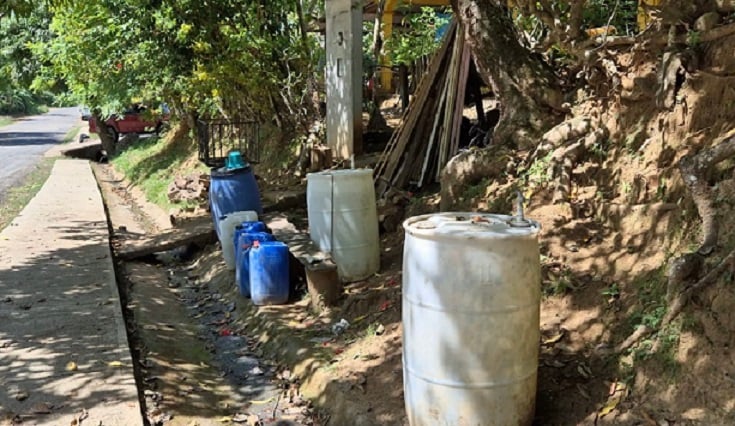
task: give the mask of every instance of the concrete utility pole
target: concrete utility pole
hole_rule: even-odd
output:
[[[363,0],[326,0],[326,57],[327,143],[336,158],[349,159],[352,155],[362,153],[362,97],[363,93],[362,70],[362,14]]]

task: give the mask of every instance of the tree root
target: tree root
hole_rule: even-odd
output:
[[[685,156],[679,163],[680,172],[702,219],[703,242],[697,250],[674,259],[669,263],[667,293],[668,309],[657,329],[642,324],[627,338],[612,351],[616,354],[620,354],[657,331],[663,329],[672,323],[682,311],[693,294],[701,290],[713,282],[729,267],[735,266],[735,250],[731,251],[718,265],[697,281],[692,283],[698,276],[703,264],[704,257],[710,255],[717,246],[718,234],[718,227],[716,219],[716,211],[708,179],[715,165],[735,155],[735,129],[726,134],[719,143],[692,156]],[[658,338],[650,351],[655,352],[661,344]]]
[[[716,219],[716,211],[711,189],[708,182],[711,172],[717,164],[735,155],[735,129],[724,137],[721,142],[693,156],[688,155],[681,159],[679,166],[681,175],[691,194],[703,222],[702,224],[703,242],[697,252],[705,256],[710,254],[716,247],[718,236],[718,225]]]
[[[600,127],[588,133],[582,138],[570,145],[558,148],[552,153],[552,157],[553,177],[557,179],[557,183],[553,199],[553,203],[569,202],[572,186],[572,172],[575,166],[588,152],[594,145],[600,143],[610,135],[608,131],[605,127]]]
[[[733,250],[714,268],[698,281],[692,285],[686,286],[678,292],[670,303],[666,314],[657,329],[644,325],[639,326],[634,332],[614,349],[614,354],[620,354],[629,349],[643,339],[648,337],[657,331],[663,329],[672,323],[678,316],[686,305],[690,298],[696,291],[700,291],[712,283],[729,267],[735,266],[735,250]],[[660,340],[657,338],[652,347],[651,352],[656,352],[660,346]]]
[[[467,186],[485,178],[493,178],[499,176],[508,166],[507,155],[500,146],[492,145],[483,149],[473,149],[462,152],[450,159],[440,174],[441,194],[440,211],[448,211],[454,208]]]
[[[577,139],[584,136],[592,130],[592,118],[582,116],[570,119],[557,125],[548,131],[542,136],[542,140],[538,145],[533,155],[529,160],[529,163],[536,159],[544,156],[548,153],[569,141]]]

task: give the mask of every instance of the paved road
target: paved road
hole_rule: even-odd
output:
[[[32,170],[33,165],[37,163],[46,151],[63,140],[68,131],[79,122],[79,114],[77,108],[53,108],[47,113],[42,115],[26,117],[8,126],[0,127],[0,203],[4,201],[6,191],[21,181],[23,177]]]

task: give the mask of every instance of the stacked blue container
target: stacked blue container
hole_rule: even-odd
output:
[[[245,233],[240,235],[238,242],[240,249],[240,253],[237,259],[236,274],[236,279],[241,295],[245,297],[251,297],[250,273],[250,269],[249,253],[253,246],[256,242],[261,243],[275,241],[275,237],[271,234],[264,232],[255,232],[253,233]]]
[[[243,222],[236,227],[233,237],[234,250],[235,254],[235,260],[236,282],[238,286],[241,286],[241,259],[243,251],[248,249],[251,244],[252,246],[252,241],[240,241],[241,236],[247,234],[260,233],[265,233],[267,229],[264,223],[259,221]],[[249,289],[246,294],[242,294],[249,297]]]
[[[272,234],[266,232],[266,225],[262,222],[244,222],[236,228],[233,240],[235,250],[236,272],[236,281],[240,294],[245,297],[252,297],[253,302],[257,305],[278,304],[287,303],[289,296],[289,254],[287,245],[281,242],[277,242]]]
[[[260,243],[256,242],[249,251],[249,268],[251,297],[254,304],[258,305],[281,304],[288,302],[289,292],[289,255],[288,246],[281,242],[273,241]]]

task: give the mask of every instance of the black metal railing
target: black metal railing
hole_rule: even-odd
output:
[[[258,163],[260,159],[260,149],[259,126],[255,121],[231,121],[220,119],[198,119],[197,124],[197,134],[199,149],[199,160],[211,167],[223,167],[228,154],[234,150],[238,150],[246,161],[250,163]]]

